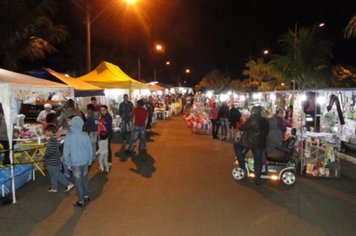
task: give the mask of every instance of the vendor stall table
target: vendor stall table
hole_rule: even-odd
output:
[[[301,155],[301,174],[305,171],[306,175],[310,176],[319,177],[340,177],[340,161],[337,155],[337,150],[340,146],[340,142],[338,138],[335,134],[325,133],[305,132],[302,139],[303,141],[303,149]]]
[[[15,188],[17,189],[24,185],[26,183],[32,180],[32,181],[35,180],[35,174],[32,165],[15,165],[14,168],[15,184]],[[0,178],[1,196],[3,197],[7,194],[11,192],[11,171],[9,166],[0,168]]]
[[[40,171],[43,176],[45,176],[45,174],[43,170],[43,159],[45,152],[46,143],[44,142],[39,142],[32,140],[27,140],[25,141],[21,140],[23,141],[18,141],[15,146],[14,153],[14,163],[17,164],[22,163],[20,164],[28,163],[34,165],[38,171]]]

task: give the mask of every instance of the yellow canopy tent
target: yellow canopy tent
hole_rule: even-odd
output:
[[[46,71],[64,83],[74,88],[74,92],[76,97],[95,96],[103,96],[104,92],[103,88],[93,85],[72,77],[67,76],[61,73],[60,73],[48,68],[44,68]]]
[[[107,89],[119,88],[120,89],[129,89],[130,91],[133,89],[140,89],[147,88],[146,84],[133,79],[125,73],[117,66],[111,63],[103,61],[92,71],[85,75],[78,78],[82,81]]]

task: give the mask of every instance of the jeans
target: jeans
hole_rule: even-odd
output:
[[[139,145],[139,150],[144,150],[146,147],[146,141],[145,126],[135,126],[132,128],[130,142],[129,146],[129,150],[131,150],[131,152],[134,148],[134,145],[138,137],[139,137],[140,142]]]
[[[151,112],[149,115],[148,113],[148,118],[146,127],[147,129],[151,129],[152,127],[152,119],[153,115]]]
[[[235,142],[233,146],[236,157],[239,163],[239,167],[242,169],[244,169],[246,168],[245,159],[245,154],[246,154],[248,150],[249,149],[243,146],[238,142]]]
[[[212,126],[212,136],[213,138],[217,138],[218,136],[219,124],[217,119],[213,119],[211,120]]]
[[[252,148],[251,150],[253,155],[254,161],[255,180],[259,180],[261,175],[262,168],[263,162],[262,158],[263,150],[265,149],[256,148]],[[246,166],[245,161],[245,154],[246,154],[248,150],[249,149],[241,145],[237,142],[238,143],[234,143],[234,151],[239,163],[239,167],[245,170]]]
[[[78,202],[83,203],[86,196],[88,196],[88,165],[84,165],[80,166],[72,166],[72,171],[74,178],[75,182],[75,186],[78,199]]]
[[[67,187],[70,183],[67,179],[62,173],[60,170],[60,166],[49,166],[48,164],[47,169],[50,177],[51,187],[53,189],[57,189],[58,187],[58,182],[62,184],[63,186]]]
[[[122,120],[121,125],[121,136],[123,141],[127,139],[126,136],[127,131],[127,127],[131,128],[129,129],[133,128],[131,126],[131,121],[126,121]]]
[[[109,138],[108,141],[108,158],[107,158],[109,163],[113,162],[112,161],[112,155],[111,144],[111,140],[113,139]]]
[[[93,153],[93,160],[95,159],[95,155],[97,148],[97,141],[98,137],[97,132],[89,132],[89,135],[92,147]]]
[[[228,123],[228,119],[226,118],[220,118],[219,122],[220,120],[221,132],[222,138],[226,138],[227,136]]]
[[[263,163],[262,156],[264,149],[257,148],[253,148],[252,151],[254,159],[254,164],[255,176],[255,180],[259,181],[260,179],[262,168]]]

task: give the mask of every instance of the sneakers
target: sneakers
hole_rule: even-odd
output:
[[[72,205],[79,208],[84,208],[85,206],[85,202],[81,202],[78,201]]]
[[[71,190],[74,186],[74,184],[70,184],[65,188],[64,192],[67,192]]]
[[[100,173],[104,172],[104,167],[101,165],[99,168]]]
[[[49,188],[48,187],[47,191],[52,193],[56,193],[57,191],[57,189]]]
[[[85,204],[86,203],[90,202],[90,197],[89,196],[85,196],[84,199]]]

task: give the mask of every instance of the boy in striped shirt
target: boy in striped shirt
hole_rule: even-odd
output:
[[[58,191],[57,189],[58,187],[58,182],[65,186],[65,192],[67,192],[73,188],[74,186],[62,173],[60,170],[61,164],[61,155],[59,149],[59,143],[56,136],[57,127],[53,124],[49,124],[49,125],[45,127],[44,132],[45,134],[48,138],[46,150],[44,158],[44,162],[47,167],[48,172],[50,177],[51,186],[48,190],[48,192],[52,192],[54,193]]]

